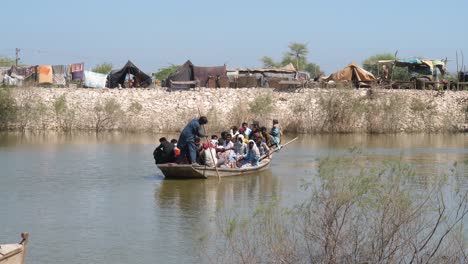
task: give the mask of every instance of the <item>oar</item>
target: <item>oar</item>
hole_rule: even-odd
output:
[[[264,155],[258,160],[260,161],[270,156],[275,152],[276,152],[280,150],[281,149],[277,147],[277,148],[270,152],[269,155]],[[295,138],[282,145],[281,144],[281,148],[283,148],[287,145],[298,139],[298,137],[295,137]]]
[[[215,162],[212,151],[211,152],[210,142],[209,142],[207,137],[205,137],[205,140],[208,146],[208,149],[210,153],[212,160],[214,164],[215,169],[218,177],[218,180],[220,180],[220,175],[218,170],[217,165]],[[207,136],[207,135],[204,124],[202,126],[205,136]],[[201,113],[199,108],[198,107],[199,117],[201,117]],[[205,163],[205,169],[206,167],[206,161]],[[205,174],[205,171],[204,172]]]

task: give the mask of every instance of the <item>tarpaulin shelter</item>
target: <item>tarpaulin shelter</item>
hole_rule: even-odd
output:
[[[229,87],[229,80],[227,74],[226,66],[202,67],[193,65],[189,59],[172,74],[166,79],[166,85],[170,88],[176,88],[180,89],[185,88],[189,88],[194,85],[197,85],[201,87],[215,88],[218,87]]]
[[[434,75],[436,69],[440,69],[439,70],[443,76],[446,72],[446,63],[442,60],[429,60],[414,58],[409,59],[389,60],[383,60],[376,62],[381,65],[387,65],[389,69],[393,65],[396,67],[406,67],[409,72],[417,73],[423,75]]]
[[[172,84],[172,82],[189,82],[194,80],[193,71],[193,65],[190,60],[187,60],[183,65],[178,68],[175,72],[168,76],[165,83],[170,88],[190,88],[190,85],[176,84]]]
[[[347,81],[352,82],[359,86],[368,82],[376,80],[375,76],[371,73],[365,70],[353,63],[352,63],[347,66],[341,70],[332,74],[328,77],[323,80],[328,81]]]
[[[128,61],[121,70],[115,70],[111,71],[107,77],[107,87],[112,88],[118,87],[119,83],[123,87],[128,74],[132,74],[135,78],[137,82],[140,87],[147,87],[151,85],[152,81],[151,77],[143,72],[135,65],[130,61]]]
[[[202,87],[214,88],[219,87],[229,87],[229,80],[227,76],[227,72],[226,65],[221,66],[207,67],[193,66],[193,70],[194,78],[198,83]]]

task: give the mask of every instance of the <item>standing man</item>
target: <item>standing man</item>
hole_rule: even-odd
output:
[[[196,161],[196,152],[195,137],[201,137],[199,138],[207,137],[201,131],[201,126],[202,126],[208,123],[208,119],[204,116],[199,117],[201,118],[195,118],[190,121],[182,131],[178,141],[178,147],[181,151],[181,155],[179,157],[179,163],[184,163],[184,159],[187,158],[190,164],[195,165],[199,165]]]
[[[280,142],[281,144],[281,138],[282,134],[281,127],[277,119],[273,119],[273,126],[270,132],[271,137],[273,145],[280,149],[281,147]]]

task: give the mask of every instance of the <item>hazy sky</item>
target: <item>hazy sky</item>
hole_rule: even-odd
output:
[[[455,51],[465,49],[468,64],[468,0],[425,1],[413,0],[312,1],[300,0],[279,1],[253,0],[225,1],[205,0],[169,1],[147,0],[85,0],[69,1],[47,0],[28,0],[24,1],[2,1],[0,10],[3,30],[0,39],[0,55],[14,57],[14,48],[21,48],[22,62],[26,64],[64,64],[83,61],[88,69],[101,62],[110,62],[118,69],[129,59],[145,71],[152,72],[170,64],[181,64],[189,58],[195,65],[206,66],[227,64],[229,68],[262,66],[260,58],[266,55],[279,60],[291,41],[308,43],[310,61],[319,64],[326,73],[334,72],[352,62],[361,64],[364,59],[376,53],[399,51],[399,58],[419,56],[427,58],[449,58],[449,70],[456,70]]]

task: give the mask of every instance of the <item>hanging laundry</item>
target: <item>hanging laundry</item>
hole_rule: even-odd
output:
[[[53,83],[53,75],[52,66],[48,65],[40,65],[42,66],[38,66],[38,71],[37,69],[38,77],[38,82],[39,84],[44,83]]]
[[[75,63],[70,65],[70,70],[72,78],[72,80],[83,80],[84,63]]]
[[[105,88],[106,84],[107,76],[106,74],[102,74],[89,71],[84,71],[84,86],[92,88]]]
[[[65,72],[65,66],[63,65],[54,65],[53,67],[52,65],[53,73],[53,83],[55,84],[62,85],[66,85]]]

